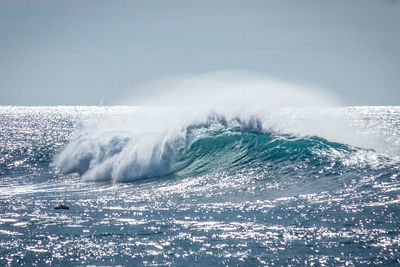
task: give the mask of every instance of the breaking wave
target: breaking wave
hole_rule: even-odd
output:
[[[337,106],[338,101],[327,92],[311,90],[298,86],[248,73],[234,72],[219,72],[186,78],[179,81],[163,81],[142,87],[142,91],[150,91],[152,96],[143,102],[141,106],[117,107],[117,112],[91,123],[85,122],[55,160],[54,165],[64,173],[79,173],[84,179],[92,180],[128,181],[168,175],[187,176],[214,172],[257,169],[262,172],[266,170],[276,170],[276,175],[328,175],[344,173],[349,168],[376,167],[382,162],[391,161],[384,154],[399,155],[400,147],[397,136],[389,134],[383,136],[375,131],[366,130],[365,124],[356,126],[348,117],[349,111],[342,112]],[[168,93],[161,93],[154,88],[161,85]],[[160,97],[153,97],[154,90],[159,93]],[[369,129],[384,129],[374,126]]]
[[[276,174],[297,176],[301,174],[311,176],[320,174],[327,175],[339,175],[362,168],[375,168],[384,162],[389,162],[390,158],[378,154],[372,150],[358,148],[335,142],[330,142],[325,139],[315,136],[307,136],[299,137],[292,134],[283,134],[270,129],[266,130],[261,121],[255,119],[248,121],[237,119],[226,120],[224,117],[213,114],[208,117],[205,123],[189,125],[176,135],[148,133],[132,136],[125,132],[118,134],[114,132],[107,132],[92,134],[84,131],[76,135],[64,149],[55,162],[57,167],[64,173],[78,173],[86,180],[110,180],[120,182],[163,176],[173,174],[177,176],[193,176],[215,172],[249,170],[265,171],[265,169],[276,170]]]

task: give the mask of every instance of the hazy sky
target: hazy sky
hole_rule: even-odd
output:
[[[300,82],[326,88],[336,93],[346,105],[400,105],[400,3],[390,0],[278,1],[225,0],[201,1],[115,1],[27,1],[0,1],[0,104],[35,105],[98,105],[103,98],[105,104],[113,104],[129,91],[141,90],[139,85],[143,82],[175,75],[207,72],[228,69],[241,69],[263,73],[295,83]]]

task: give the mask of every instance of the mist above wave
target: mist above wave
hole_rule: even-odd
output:
[[[221,71],[192,75],[185,75],[155,80],[145,83],[135,88],[131,95],[126,95],[118,104],[126,105],[155,106],[169,106],[215,108],[217,109],[226,106],[238,108],[251,108],[256,107],[260,108],[293,107],[318,107],[337,106],[340,104],[338,98],[329,91],[309,85],[300,85],[291,83],[262,74],[248,71],[231,70],[229,71]]]

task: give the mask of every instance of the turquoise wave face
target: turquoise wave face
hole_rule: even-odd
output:
[[[318,137],[300,138],[288,135],[281,135],[270,133],[264,133],[248,130],[246,131],[225,131],[215,134],[208,135],[195,140],[189,146],[181,155],[182,160],[189,158],[191,163],[185,170],[191,169],[202,172],[208,172],[212,170],[224,171],[245,168],[267,167],[270,165],[296,165],[296,163],[307,163],[308,165],[319,166],[329,165],[333,160],[334,152],[342,154],[348,153],[353,150],[344,144],[332,143]]]

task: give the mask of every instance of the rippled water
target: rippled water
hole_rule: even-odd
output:
[[[190,158],[190,162],[156,177],[143,175],[136,179],[130,176],[132,168],[124,169],[125,174],[132,178],[130,182],[121,183],[118,175],[115,179],[83,179],[84,174],[104,167],[103,162],[112,162],[114,168],[121,168],[120,161],[128,157],[119,150],[113,154],[91,154],[90,165],[80,173],[60,171],[55,162],[58,156],[67,153],[78,162],[82,154],[70,152],[67,144],[76,149],[99,151],[115,143],[116,137],[126,138],[133,135],[112,128],[111,138],[104,140],[93,138],[92,132],[82,137],[84,126],[110,117],[114,120],[138,113],[137,108],[123,107],[0,107],[0,265],[201,265],[312,265],[343,265],[400,264],[399,244],[400,240],[400,162],[398,156],[400,121],[400,109],[395,107],[361,107],[336,109],[337,113],[345,114],[349,124],[353,125],[362,139],[369,133],[385,142],[364,147],[323,136],[297,136],[273,130],[266,132],[255,126],[244,128],[239,120],[232,125],[219,119],[217,127],[213,123],[200,126],[186,132],[185,141],[172,149],[174,162]],[[53,210],[60,203],[68,205],[70,210]],[[132,140],[128,140],[127,151],[136,147]],[[142,168],[162,166],[143,163]]]

